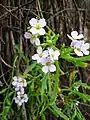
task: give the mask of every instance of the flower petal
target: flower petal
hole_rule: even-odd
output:
[[[81,39],[84,38],[83,34],[81,34],[77,36],[77,39]]]
[[[25,32],[24,36],[26,39],[30,39],[31,38],[31,34],[27,32]]]
[[[42,71],[46,74],[48,71],[48,66],[43,66],[42,69]]]
[[[41,29],[37,30],[38,34],[43,35],[46,33],[44,29],[43,28],[39,28]]]
[[[37,63],[41,63],[42,59],[40,56],[37,60]]]
[[[80,48],[81,50],[81,46],[83,44],[79,41],[77,41],[74,46],[74,48]]]
[[[54,50],[52,48],[48,48],[49,55],[54,54]]]
[[[74,40],[71,36],[67,34],[68,38],[72,40]]]
[[[30,32],[34,35],[36,35],[38,32],[38,30],[34,27],[33,26],[30,30]]]
[[[46,22],[44,18],[39,20],[40,27],[42,27],[46,26]]]
[[[37,21],[37,19],[33,18],[29,21],[29,24],[34,27],[36,27]]]
[[[42,47],[40,45],[37,49],[37,52],[39,55],[42,54]]]
[[[37,38],[36,37],[35,43],[38,47],[40,44],[40,40]]]
[[[84,50],[82,51],[85,55],[89,55],[89,51],[88,50]]]
[[[81,46],[85,49],[89,49],[90,46],[89,43],[86,43]]]
[[[47,58],[42,58],[41,63],[42,65],[46,65],[47,61]]]
[[[76,46],[74,45],[79,41],[75,40],[71,42],[70,46],[72,47]]]
[[[77,39],[78,33],[77,31],[73,31],[72,30],[71,35],[74,39]]]
[[[56,70],[56,66],[52,64],[49,66],[50,73],[51,72],[55,72]]]
[[[32,59],[35,60],[39,59],[39,55],[37,54],[36,54],[32,56]]]
[[[74,49],[74,51],[77,55],[78,56],[83,56],[83,53],[82,52],[77,50],[78,49]]]
[[[17,81],[17,77],[15,75],[13,78],[14,81]]]
[[[59,57],[60,53],[57,49],[54,53],[54,60],[58,60],[58,55]]]
[[[43,51],[43,53],[42,57],[48,57],[48,50],[44,50],[46,51]]]

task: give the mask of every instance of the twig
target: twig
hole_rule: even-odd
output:
[[[1,61],[7,66],[10,68],[14,68],[13,67],[5,62],[2,58],[3,57],[0,57]]]

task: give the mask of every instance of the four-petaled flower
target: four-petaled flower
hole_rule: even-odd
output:
[[[40,45],[37,49],[37,54],[34,54],[32,57],[33,60],[37,60],[37,63],[40,63],[42,59],[43,58],[48,56],[48,50],[43,51],[41,46]]]
[[[40,45],[40,41],[37,37],[37,35],[32,35],[31,33],[27,32],[25,32],[24,36],[26,39],[30,39],[31,44],[36,44],[34,45],[39,46]]]
[[[84,41],[79,41],[75,43],[73,47],[75,53],[79,56],[88,55],[89,53],[88,48],[89,50],[89,43],[85,43]]]
[[[49,57],[43,58],[41,62],[42,66],[43,64],[42,70],[45,74],[49,72],[50,71],[51,72],[55,72],[56,71],[56,67],[53,63],[53,60],[52,62],[50,55]]]
[[[83,34],[79,34],[79,36],[77,31],[72,31],[71,33],[71,37],[68,33],[67,35],[69,38],[70,39],[73,41],[84,38]]]
[[[52,61],[57,60],[58,60],[58,58],[60,54],[61,53],[57,50],[54,51],[52,48],[48,48],[48,52],[50,56]]]
[[[20,106],[25,102],[29,101],[28,100],[28,98],[27,94],[18,94],[17,97],[14,98],[15,102],[16,103]]]
[[[43,27],[46,26],[46,22],[44,18],[43,18],[39,20],[38,19],[32,18],[29,22],[29,24],[33,27],[31,27],[30,31],[34,36],[35,34],[44,35],[45,33],[45,31]]]

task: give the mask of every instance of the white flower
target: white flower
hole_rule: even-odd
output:
[[[19,88],[26,87],[27,85],[27,84],[26,80],[20,77],[16,77],[16,76],[13,78],[14,80],[12,83],[13,86],[17,88],[15,88],[16,90],[17,92]]]
[[[24,87],[28,86],[27,85],[27,83],[25,79],[22,80],[23,86]]]
[[[37,34],[44,35],[45,33],[45,29],[44,31],[43,27],[46,26],[46,22],[44,18],[39,20],[34,18],[32,18],[29,22],[29,24],[33,27],[31,27],[30,31],[33,35]]]
[[[18,79],[15,75],[13,78],[14,81],[12,83],[13,86],[16,86],[18,82]]]
[[[37,49],[37,54],[34,54],[32,57],[33,60],[37,60],[37,63],[40,63],[43,57],[47,57],[48,55],[48,50],[43,51],[41,46],[40,45]]]
[[[89,50],[89,43],[84,43],[84,41],[80,41],[76,42],[74,46],[73,45],[74,51],[78,56],[88,55],[89,53],[88,48]]]
[[[14,98],[16,105],[17,103],[20,107],[25,101],[26,103],[28,101],[28,97],[27,94],[21,94],[20,92],[16,93],[18,94],[17,97]]]
[[[14,99],[16,104],[18,104],[20,107],[22,104],[22,102],[20,97],[15,97]]]
[[[24,94],[23,97],[23,101],[26,102],[28,101],[28,97],[27,94]]]
[[[73,41],[74,40],[80,39],[84,38],[83,34],[79,34],[79,36],[77,31],[72,31],[71,34],[71,36],[67,34],[67,35],[69,38],[70,39]]]
[[[48,73],[50,71],[51,72],[55,72],[56,71],[56,67],[53,63],[53,62],[50,57],[46,57],[48,58],[43,58],[42,61],[42,65],[45,65],[42,67],[42,71],[45,73]]]
[[[54,51],[52,48],[48,48],[48,51],[50,56],[52,60],[52,61],[57,60],[58,60],[58,58],[60,54],[61,53],[57,50]]]
[[[40,45],[40,41],[37,37],[37,35],[33,35],[27,32],[25,32],[24,36],[26,39],[30,39],[31,44],[36,44],[34,45],[39,46]]]
[[[24,36],[26,39],[30,39],[31,38],[31,34],[27,32],[25,32]]]

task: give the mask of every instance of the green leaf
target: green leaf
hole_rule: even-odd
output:
[[[41,95],[43,95],[47,89],[47,83],[48,75],[46,73],[43,78],[41,80],[42,84],[41,91]]]
[[[27,67],[24,73],[25,74],[31,71],[35,68],[37,63],[34,63],[28,66]]]
[[[6,88],[2,90],[1,89],[0,94],[1,94],[5,93],[8,88]]]
[[[84,102],[88,102],[86,101],[90,102],[90,95],[82,93],[79,92],[74,90],[75,91],[72,91],[68,94],[72,94],[80,96],[78,97],[81,98]]]
[[[63,48],[61,52],[61,58],[67,60],[67,61],[72,63],[76,66],[83,67],[83,68],[87,67],[87,63],[83,62],[80,58],[75,58],[70,55],[72,50],[71,48]]]
[[[61,111],[56,105],[52,105],[53,110],[62,118],[65,120],[69,120],[69,118],[62,112]]]
[[[46,120],[46,118],[44,114],[42,112],[41,117],[42,120]]]

